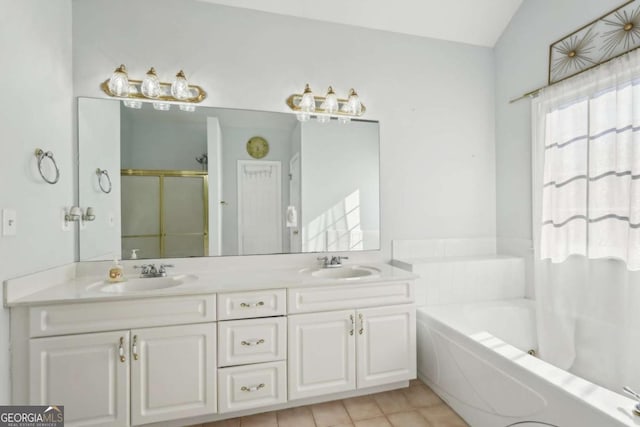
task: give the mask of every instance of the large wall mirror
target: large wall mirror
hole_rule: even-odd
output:
[[[356,120],[343,124],[333,120],[328,123],[298,122],[293,114],[201,107],[194,112],[154,110],[149,103],[138,109],[126,108],[119,100],[78,98],[79,180],[79,204],[83,209],[92,208],[95,219],[82,221],[80,228],[80,260],[137,259],[341,251],[377,250],[380,246],[379,189],[379,126],[377,122]]]

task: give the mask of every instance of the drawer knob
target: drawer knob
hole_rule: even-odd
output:
[[[259,339],[257,340],[247,341],[245,340],[241,341],[241,345],[246,346],[253,346],[262,344],[266,343],[264,339]]]
[[[252,308],[264,306],[265,304],[263,301],[259,301],[255,303],[244,303],[244,302],[240,304],[240,307],[245,308]]]
[[[244,386],[241,387],[241,391],[246,392],[253,392],[258,391],[266,386],[264,385],[266,384],[262,383],[260,385],[248,387]]]

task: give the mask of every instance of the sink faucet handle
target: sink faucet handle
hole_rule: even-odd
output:
[[[176,266],[172,264],[161,264],[158,272],[161,274],[166,273],[166,268],[173,268]]]
[[[136,265],[132,268],[137,269],[142,269],[141,274],[148,274],[150,269],[151,265],[147,264],[142,264],[144,265]]]
[[[331,259],[330,264],[333,265],[341,265],[342,261],[342,260],[347,259],[349,258],[345,256],[332,256]]]

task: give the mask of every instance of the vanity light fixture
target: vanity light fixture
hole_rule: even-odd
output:
[[[142,108],[143,103],[152,103],[155,110],[166,111],[170,109],[172,105],[178,105],[181,111],[190,112],[195,111],[195,105],[203,101],[207,95],[201,87],[189,84],[183,71],[179,71],[172,83],[160,82],[156,71],[152,66],[142,80],[129,80],[125,65],[121,65],[115,70],[110,79],[104,81],[101,85],[102,90],[109,96],[123,98],[123,103],[126,107],[136,109]]]
[[[366,111],[366,107],[362,104],[356,91],[352,88],[347,99],[338,98],[331,86],[330,86],[325,97],[315,96],[307,83],[302,94],[294,94],[289,97],[286,102],[290,109],[295,112],[298,120],[304,122],[309,120],[313,115],[321,123],[327,123],[333,118],[337,118],[340,123],[345,124],[350,122],[352,118],[362,116]]]
[[[141,87],[141,92],[146,98],[150,98],[154,99],[160,97],[160,82],[157,76],[155,69],[151,67],[145,76],[142,82]]]
[[[125,65],[123,64],[116,68],[113,74],[109,80],[108,85],[109,90],[116,96],[121,97],[127,97],[129,93],[129,83],[128,76]]]

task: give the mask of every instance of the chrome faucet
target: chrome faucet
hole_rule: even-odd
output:
[[[145,278],[149,278],[166,277],[167,273],[166,268],[171,268],[175,265],[167,264],[161,264],[159,268],[156,268],[155,264],[146,264],[134,266],[135,269],[141,269],[141,277]]]
[[[343,266],[342,264],[342,260],[346,259],[350,259],[348,257],[344,256],[331,256],[330,259],[327,255],[323,257],[318,257],[317,259],[322,262],[322,267],[325,268],[338,268]]]

